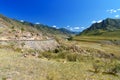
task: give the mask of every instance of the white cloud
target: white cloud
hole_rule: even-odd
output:
[[[111,10],[107,10],[107,12],[112,13],[116,13],[118,11],[114,9],[109,9]]]
[[[99,20],[97,21],[94,20],[90,23],[101,23],[102,21],[103,20]]]
[[[98,22],[97,20],[97,23],[101,23],[102,21],[103,20],[99,20]]]
[[[70,30],[73,31],[73,28],[71,26]]]
[[[34,24],[38,24],[37,25],[41,23],[37,22]]]
[[[75,30],[79,30],[81,28],[79,27],[74,27]]]
[[[20,22],[24,22],[24,20],[20,20]]]
[[[70,29],[71,28],[68,24],[68,26],[64,27],[66,29]]]
[[[69,26],[68,24],[67,28],[71,27]]]
[[[114,13],[118,12],[116,11],[118,10],[113,10]]]
[[[70,30],[71,31],[81,31],[85,29],[85,27],[75,26],[76,27],[72,26],[73,27],[69,26],[67,26],[63,28]]]
[[[120,11],[120,7],[119,9],[116,10]]]
[[[85,29],[85,27],[81,27],[81,29]]]
[[[119,18],[120,16],[120,15],[115,15],[116,18]]]
[[[78,27],[67,27],[69,28],[65,27],[65,28],[71,31],[77,31],[77,32],[81,31],[85,29],[85,27],[81,27],[77,26]]]
[[[90,23],[96,23],[96,21],[94,20]]]
[[[106,11],[110,13],[115,13],[119,11],[120,11],[120,8],[116,9],[111,9]]]
[[[54,25],[52,27],[56,28],[58,26]]]

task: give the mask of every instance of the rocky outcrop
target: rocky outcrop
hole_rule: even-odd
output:
[[[56,41],[57,40],[51,39],[50,40],[38,41],[23,41],[19,42],[19,45],[23,43],[25,44],[23,47],[23,48],[32,49],[43,51],[53,50],[57,48],[59,45]]]
[[[13,41],[11,40],[7,41],[9,40],[4,41],[0,41],[0,44],[6,46],[4,45],[10,46],[8,45],[14,46],[19,48],[28,49],[38,50],[43,51],[47,51],[56,49],[59,45],[57,41],[54,39],[50,39],[48,40],[17,40]]]

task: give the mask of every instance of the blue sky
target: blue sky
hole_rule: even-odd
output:
[[[73,31],[81,31],[86,28],[90,26],[92,23],[99,22],[104,19],[109,17],[110,18],[119,18],[120,12],[120,0],[0,0],[0,14],[2,14],[11,18],[16,18],[14,19],[29,21],[35,23],[40,23],[48,25],[54,27],[59,28],[63,27]]]

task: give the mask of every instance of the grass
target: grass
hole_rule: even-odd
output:
[[[9,79],[9,78],[13,80],[120,80],[120,74],[119,70],[120,66],[119,67],[120,61],[117,59],[107,58],[94,56],[93,54],[98,54],[97,51],[106,52],[103,54],[108,54],[112,53],[117,56],[119,56],[119,54],[120,50],[118,45],[110,45],[102,44],[98,42],[95,42],[98,40],[91,42],[90,40],[92,39],[87,38],[88,41],[80,41],[73,39],[73,41],[67,41],[61,45],[60,49],[57,49],[53,51],[44,52],[44,53],[38,51],[39,53],[39,57],[30,56],[26,57],[23,56],[24,52],[19,51],[19,49],[17,50],[12,50],[11,48],[1,47],[0,48],[0,80]],[[75,49],[77,51],[82,50],[82,52],[76,52],[72,51]],[[30,49],[29,53],[34,53],[35,50],[31,51]],[[89,54],[84,54],[84,52],[91,53]],[[114,73],[114,71],[116,75],[110,74],[113,73]],[[76,45],[79,47],[78,49],[76,46]],[[116,71],[117,69],[117,73]]]
[[[114,40],[112,41],[116,40],[120,40],[120,37],[112,36],[108,37],[110,36],[75,36],[73,39],[77,41],[81,41],[90,42],[98,42],[104,40]]]
[[[107,44],[107,41],[113,41],[118,40],[119,42],[120,38],[118,37],[105,37],[91,36],[87,37],[89,36],[76,36],[78,37],[74,37],[73,41],[75,41],[78,45],[82,47],[89,48],[93,49],[100,50],[107,53],[112,53],[118,56],[120,56],[119,51],[120,53],[120,48],[119,50],[120,45],[115,45],[115,44],[111,42],[110,43],[108,42]]]
[[[36,58],[32,57],[24,58],[21,53],[16,52],[9,50],[11,49],[6,50],[4,49],[0,49],[0,77],[1,79],[6,78],[11,78],[13,80],[94,80],[119,80],[120,77],[118,76],[111,75],[107,74],[102,74],[102,72],[98,73],[90,72],[93,71],[94,71],[94,69],[92,65],[93,64],[93,60],[89,59],[85,61],[84,60],[77,62],[69,62],[69,61],[65,63],[63,62],[59,62],[52,59],[53,60],[48,60],[44,58]]]

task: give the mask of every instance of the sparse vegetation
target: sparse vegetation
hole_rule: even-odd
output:
[[[68,54],[66,57],[68,61],[77,61],[77,56],[78,58],[77,54]]]
[[[119,64],[118,60],[111,60],[107,59],[101,60],[102,59],[95,61],[93,64],[93,68],[95,73],[100,73],[114,75],[118,75],[116,74],[120,72],[120,62]]]

